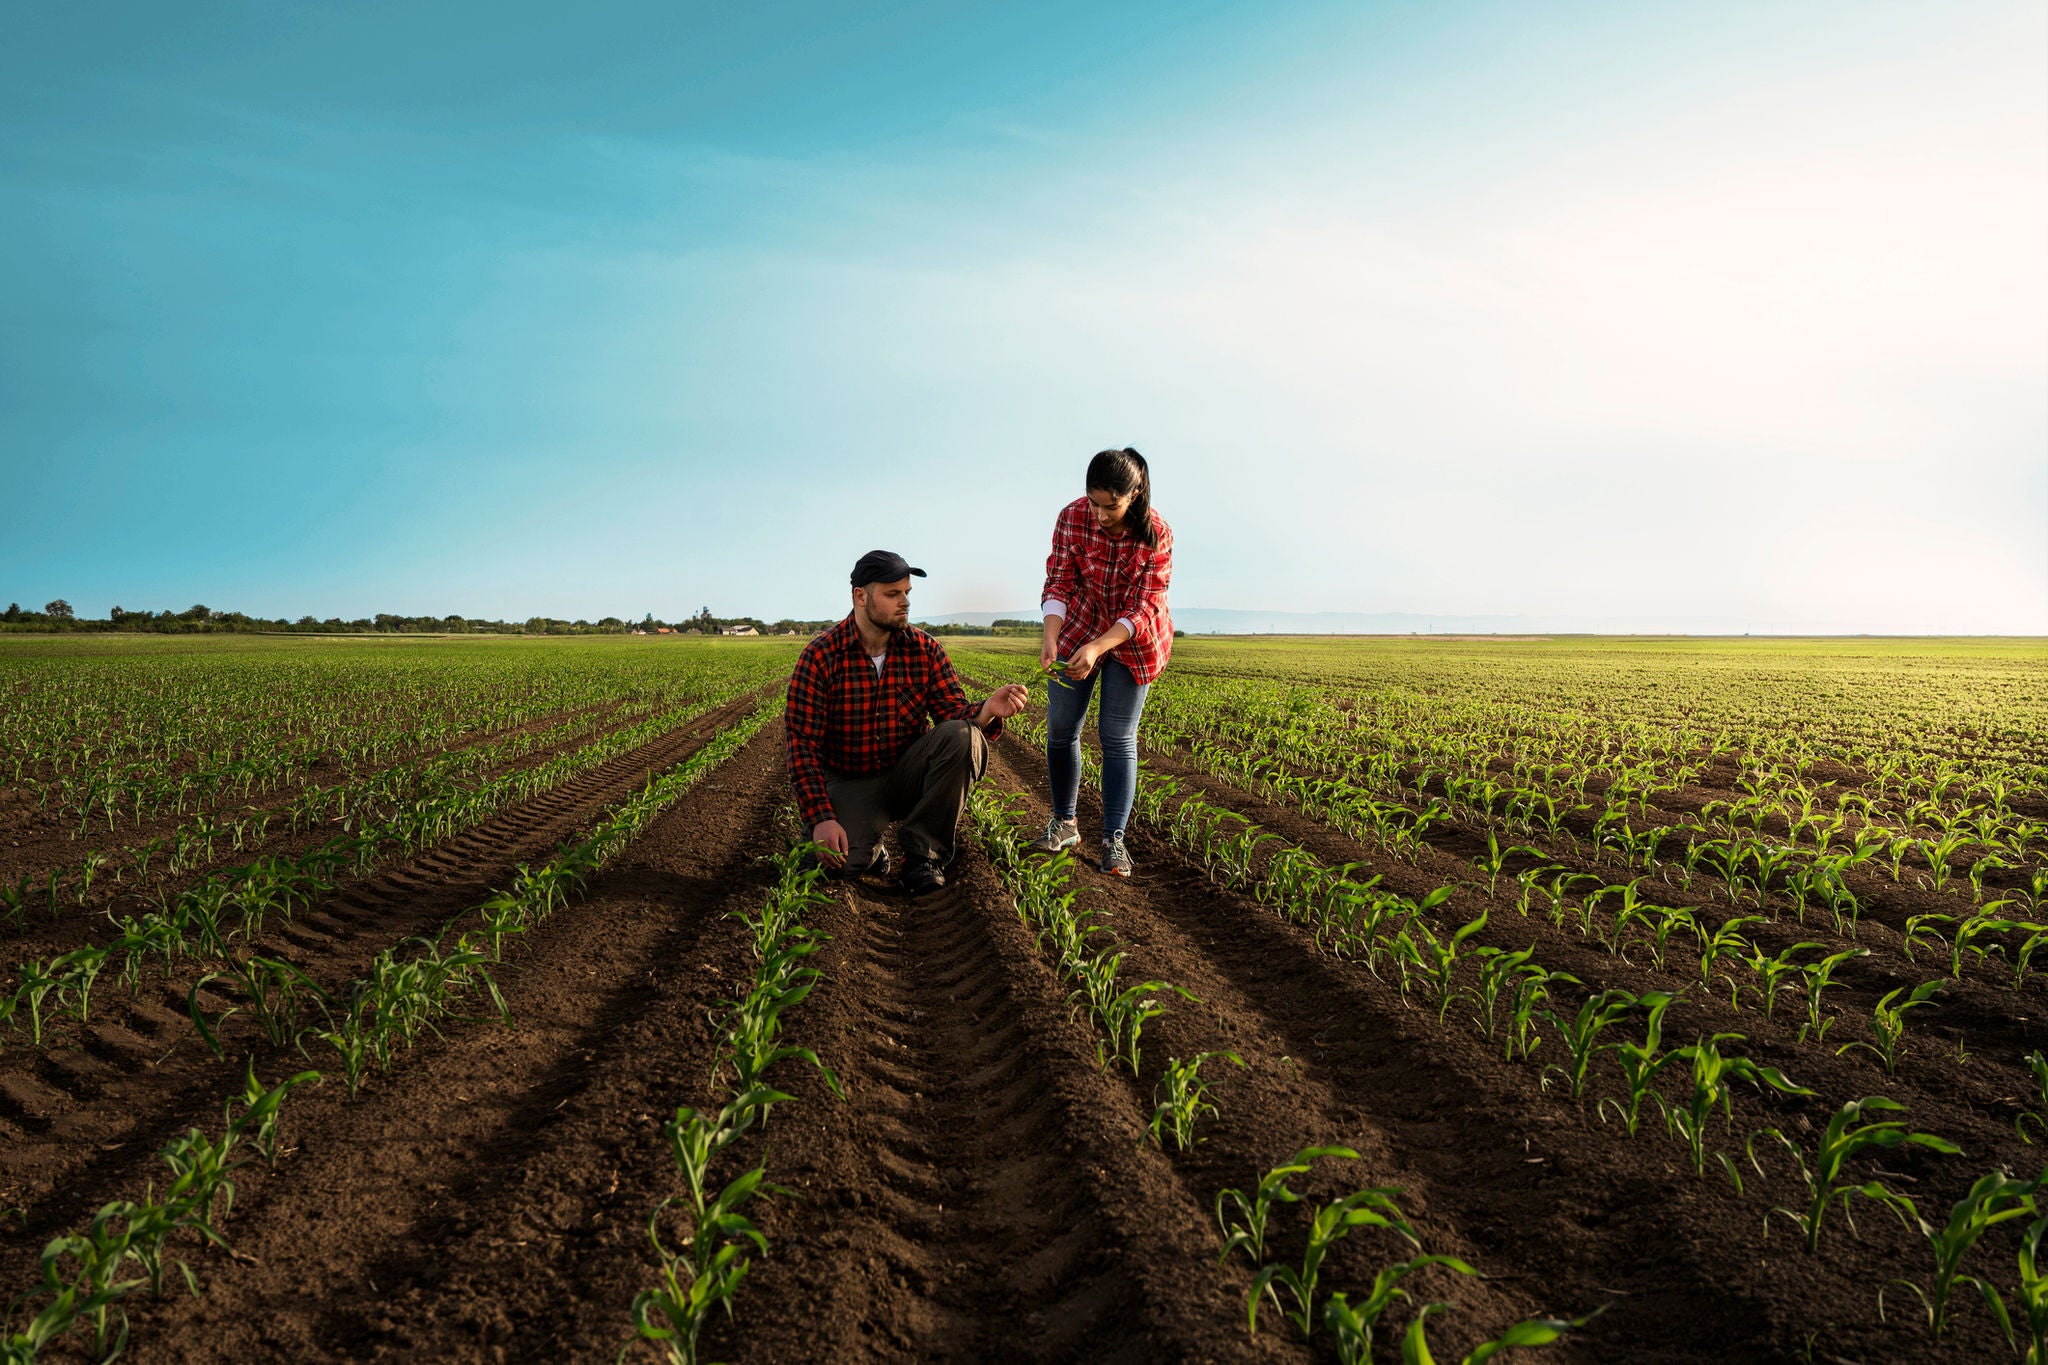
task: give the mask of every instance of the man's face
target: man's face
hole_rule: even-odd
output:
[[[909,624],[909,609],[910,579],[907,577],[892,583],[874,583],[853,590],[856,609],[865,613],[869,622],[876,628],[892,632],[900,631]]]

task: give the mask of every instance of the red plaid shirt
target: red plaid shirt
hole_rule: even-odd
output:
[[[790,679],[786,708],[786,735],[790,774],[802,818],[807,827],[836,818],[827,793],[826,774],[861,776],[889,771],[907,748],[931,728],[931,722],[964,718],[974,710],[948,657],[934,637],[911,626],[894,633],[879,676],[850,615],[804,647]],[[986,727],[990,739],[1001,735],[1000,719]]]
[[[1158,545],[1149,549],[1128,534],[1110,536],[1097,525],[1086,496],[1066,505],[1056,520],[1042,596],[1045,612],[1062,611],[1065,619],[1056,647],[1062,659],[1121,620],[1129,623],[1133,637],[1108,654],[1129,668],[1138,683],[1149,683],[1160,673],[1170,656],[1173,631],[1167,600],[1172,564],[1173,533],[1155,510],[1147,513]]]

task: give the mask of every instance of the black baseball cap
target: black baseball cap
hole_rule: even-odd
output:
[[[910,566],[904,558],[896,553],[882,550],[871,550],[862,556],[854,567],[850,578],[851,586],[856,588],[877,582],[895,582],[910,576],[927,577],[923,569]]]

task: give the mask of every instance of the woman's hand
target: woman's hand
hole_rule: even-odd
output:
[[[1064,623],[1063,617],[1049,615],[1044,619],[1039,664],[1041,673],[1050,672],[1058,659],[1057,653],[1059,636]]]
[[[1078,648],[1069,657],[1065,670],[1065,677],[1072,681],[1086,680],[1091,675],[1101,651],[1093,641]]]

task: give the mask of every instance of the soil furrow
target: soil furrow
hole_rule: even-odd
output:
[[[1226,1033],[1267,1050],[1282,1046],[1301,1071],[1295,1095],[1318,1084],[1361,1115],[1359,1150],[1376,1142],[1396,1168],[1416,1174],[1409,1194],[1435,1225],[1475,1249],[1480,1270],[1515,1282],[1551,1313],[1614,1305],[1581,1339],[1556,1349],[1556,1357],[1614,1361],[1794,1360],[1809,1346],[1850,1359],[1954,1359],[1900,1319],[1887,1326],[1876,1318],[1875,1287],[1894,1275],[1925,1275],[1925,1247],[1890,1220],[1864,1219],[1862,1243],[1838,1227],[1836,1243],[1810,1258],[1782,1231],[1763,1241],[1761,1219],[1770,1202],[1797,1202],[1788,1182],[1756,1179],[1745,1200],[1716,1173],[1698,1180],[1652,1111],[1635,1140],[1594,1116],[1594,1089],[1581,1108],[1543,1087],[1536,1065],[1508,1065],[1474,1030],[1461,1003],[1446,1026],[1360,966],[1327,957],[1273,910],[1215,886],[1176,850],[1138,828],[1129,834],[1139,875],[1109,893],[1147,971],[1222,984],[1217,997],[1244,1000],[1249,1013]],[[1743,1127],[1716,1133],[1713,1146],[1739,1150],[1751,1127],[1777,1122],[1810,1141],[1833,1103],[1761,1100],[1746,1090],[1737,1101]],[[1984,1166],[1981,1147],[1966,1169],[1923,1156],[1888,1156],[1884,1165],[1941,1211]],[[1031,752],[1007,744],[998,751],[1005,782],[1029,792],[1032,811],[1043,819],[1043,769]],[[1982,1319],[1957,1327],[1950,1349],[1969,1341],[1988,1356],[1996,1340]],[[1083,789],[1083,838],[1100,818],[1096,793]],[[1812,1321],[1815,1301],[1835,1305],[1836,1319]],[[1460,1305],[1477,1301],[1463,1285],[1446,1287]],[[1554,1035],[1539,1057],[1559,1061]],[[1892,1093],[1877,1083],[1857,1093]]]
[[[770,728],[657,821],[593,886],[590,898],[558,912],[531,935],[502,975],[514,1027],[485,1022],[457,1028],[351,1103],[336,1090],[297,1106],[289,1121],[298,1153],[238,1205],[231,1232],[255,1269],[213,1261],[205,1299],[168,1304],[136,1322],[139,1360],[608,1360],[631,1334],[626,1305],[654,1270],[641,1226],[647,1210],[674,1185],[659,1125],[679,1100],[701,1100],[711,1035],[705,1012],[745,969],[745,931],[720,914],[768,885],[758,857],[777,846],[779,732]]]
[[[1272,1360],[1274,1339],[1247,1341],[1239,1313],[1245,1279],[1211,1269],[1218,1245],[1202,1202],[1158,1151],[1139,1147],[1144,1112],[1129,1085],[1097,1069],[1094,1036],[1066,1010],[1063,989],[1015,915],[1009,898],[978,848],[963,848],[944,890],[914,901],[870,878],[847,882],[817,922],[835,936],[825,964],[831,979],[812,996],[800,1027],[838,1071],[849,1099],[837,1105],[815,1078],[795,1079],[806,1102],[795,1133],[774,1140],[768,1169],[801,1195],[770,1206],[763,1219],[775,1251],[753,1274],[747,1294],[804,1310],[768,1320],[751,1313],[713,1338],[713,1355],[743,1360]]]
[[[172,984],[146,974],[143,994],[133,998],[110,980],[103,985],[91,1025],[39,1052],[11,1049],[0,1065],[0,1201],[29,1211],[0,1244],[0,1269],[79,1213],[79,1192],[114,1186],[169,1133],[212,1114],[231,1079],[200,1043],[187,1013],[188,973]],[[343,986],[361,973],[377,953],[410,935],[437,930],[449,917],[485,898],[519,861],[544,851],[643,782],[646,773],[680,762],[757,703],[751,695],[737,699],[520,807],[504,812],[443,846],[460,860],[438,875],[394,869],[348,889],[287,926],[281,919],[267,925],[257,949],[292,960],[327,989]],[[296,1053],[264,1046],[251,1020],[235,1015],[219,1022],[219,1037],[230,1058],[253,1050],[265,1075],[306,1065]],[[223,985],[198,997],[210,1017],[218,1017],[236,1003]],[[142,1048],[126,1043],[127,1035],[148,1040]]]

